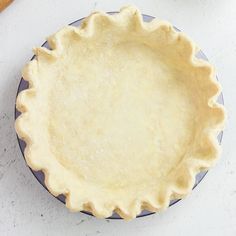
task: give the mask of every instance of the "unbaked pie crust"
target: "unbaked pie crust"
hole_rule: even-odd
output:
[[[224,125],[224,108],[215,101],[220,92],[212,66],[206,62],[195,57],[197,50],[195,44],[182,33],[176,32],[169,23],[155,20],[149,23],[143,22],[141,14],[135,7],[123,7],[119,14],[112,15],[96,12],[87,17],[79,28],[67,26],[47,39],[51,50],[41,47],[35,49],[36,59],[32,60],[23,70],[23,79],[29,82],[29,88],[21,92],[17,98],[17,108],[22,114],[17,118],[15,126],[18,134],[27,144],[24,154],[28,165],[34,170],[42,170],[45,175],[45,184],[53,195],[65,194],[66,198],[66,206],[73,211],[89,211],[97,217],[110,217],[114,211],[125,219],[132,219],[144,209],[158,211],[167,208],[171,199],[182,198],[190,192],[194,184],[196,174],[211,167],[215,162],[219,153],[219,146],[217,142],[217,135]]]

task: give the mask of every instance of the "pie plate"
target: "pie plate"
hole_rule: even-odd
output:
[[[45,184],[44,179],[44,175],[42,171],[35,171],[33,170],[29,167],[31,171],[35,177],[46,190],[48,190]],[[17,92],[17,93],[16,97],[22,90],[24,90],[28,88],[28,82],[24,80],[21,78]],[[208,171],[204,171],[197,174],[195,182],[194,188],[198,185],[205,176],[207,172]],[[26,145],[25,145],[24,141],[17,137],[21,152],[24,158],[24,150]],[[198,58],[208,61],[208,60],[204,53],[200,50],[196,56]],[[150,215],[155,213],[145,210],[144,211],[143,211],[136,217],[141,217]],[[148,22],[154,19],[154,17],[149,15],[143,15],[145,14],[142,15],[144,22]],[[79,26],[84,18],[77,20],[70,24],[70,25],[75,26]],[[218,98],[218,103],[223,105],[224,103],[223,98],[223,94],[221,93]],[[122,219],[118,214],[114,213],[109,219]],[[64,195],[60,195],[56,197],[56,198],[62,202],[65,203],[65,199]],[[223,135],[223,130],[218,136],[218,140],[219,144],[221,143]],[[177,199],[171,201],[169,206],[173,205],[179,201],[181,199]],[[15,108],[15,120],[20,114],[20,112]],[[49,48],[48,43],[44,42],[42,46],[48,48]],[[90,213],[85,211],[81,211],[84,213],[89,215],[93,215]],[[110,14],[115,14],[118,12],[107,12]],[[174,27],[176,31],[181,31],[175,27]],[[32,60],[36,56],[33,56]]]

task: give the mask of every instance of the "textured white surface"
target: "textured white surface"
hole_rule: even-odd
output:
[[[44,40],[45,36],[49,35],[68,23],[87,15],[94,9],[101,9],[107,11],[117,10],[128,2],[120,0],[76,1],[53,0],[49,1],[45,0],[23,0],[15,2],[0,15],[0,235],[81,235],[85,236],[100,235],[216,235],[236,236],[236,164],[235,151],[233,147],[236,140],[236,127],[234,123],[236,116],[236,29],[235,25],[236,19],[236,0],[225,1],[205,0],[192,1],[172,0],[145,0],[128,1],[139,7],[143,13],[153,15],[161,19],[166,19],[181,29],[194,39],[208,56],[211,62],[216,66],[218,75],[223,88],[225,102],[228,112],[228,120],[223,139],[223,151],[222,156],[216,167],[209,172],[206,177],[190,196],[169,209],[165,212],[127,222],[110,220],[98,220],[80,213],[71,213],[58,201],[49,194],[37,181],[26,166],[19,149],[16,139],[14,128],[14,108],[15,96],[20,77],[22,67],[32,55],[31,51],[32,47],[40,45]]]

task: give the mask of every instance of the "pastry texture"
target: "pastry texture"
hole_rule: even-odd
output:
[[[27,144],[24,154],[28,165],[34,170],[43,170],[46,186],[53,195],[65,194],[66,198],[66,206],[73,211],[89,211],[97,217],[110,217],[114,211],[125,219],[132,219],[144,209],[158,211],[168,207],[170,200],[184,197],[190,192],[194,184],[196,174],[211,167],[217,159],[219,152],[217,135],[224,125],[224,108],[216,102],[221,89],[215,78],[213,67],[208,63],[195,57],[197,50],[195,44],[182,33],[176,32],[169,23],[157,20],[147,23],[143,22],[141,14],[135,7],[123,7],[118,14],[112,15],[96,12],[87,17],[79,28],[67,26],[47,39],[51,50],[41,47],[34,50],[36,57],[23,69],[23,79],[29,82],[29,88],[21,92],[17,98],[17,108],[21,113],[15,124],[17,133]]]

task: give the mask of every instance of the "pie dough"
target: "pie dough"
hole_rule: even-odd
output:
[[[176,32],[169,23],[155,20],[149,23],[143,22],[141,14],[135,7],[129,6],[121,9],[120,13],[113,15],[96,12],[87,17],[79,28],[67,26],[47,39],[51,50],[42,47],[34,49],[37,58],[33,60],[23,69],[23,79],[29,82],[29,88],[21,92],[17,98],[17,109],[22,113],[17,119],[15,124],[17,133],[27,144],[24,154],[28,165],[34,170],[43,170],[46,186],[53,195],[65,194],[66,198],[66,206],[73,211],[89,211],[97,217],[110,217],[114,211],[125,219],[132,219],[144,209],[158,211],[167,208],[171,199],[182,198],[190,192],[194,184],[196,174],[211,167],[215,162],[219,153],[217,135],[224,125],[224,108],[215,101],[221,89],[215,78],[213,67],[206,62],[195,57],[197,50],[195,44],[182,33]]]

